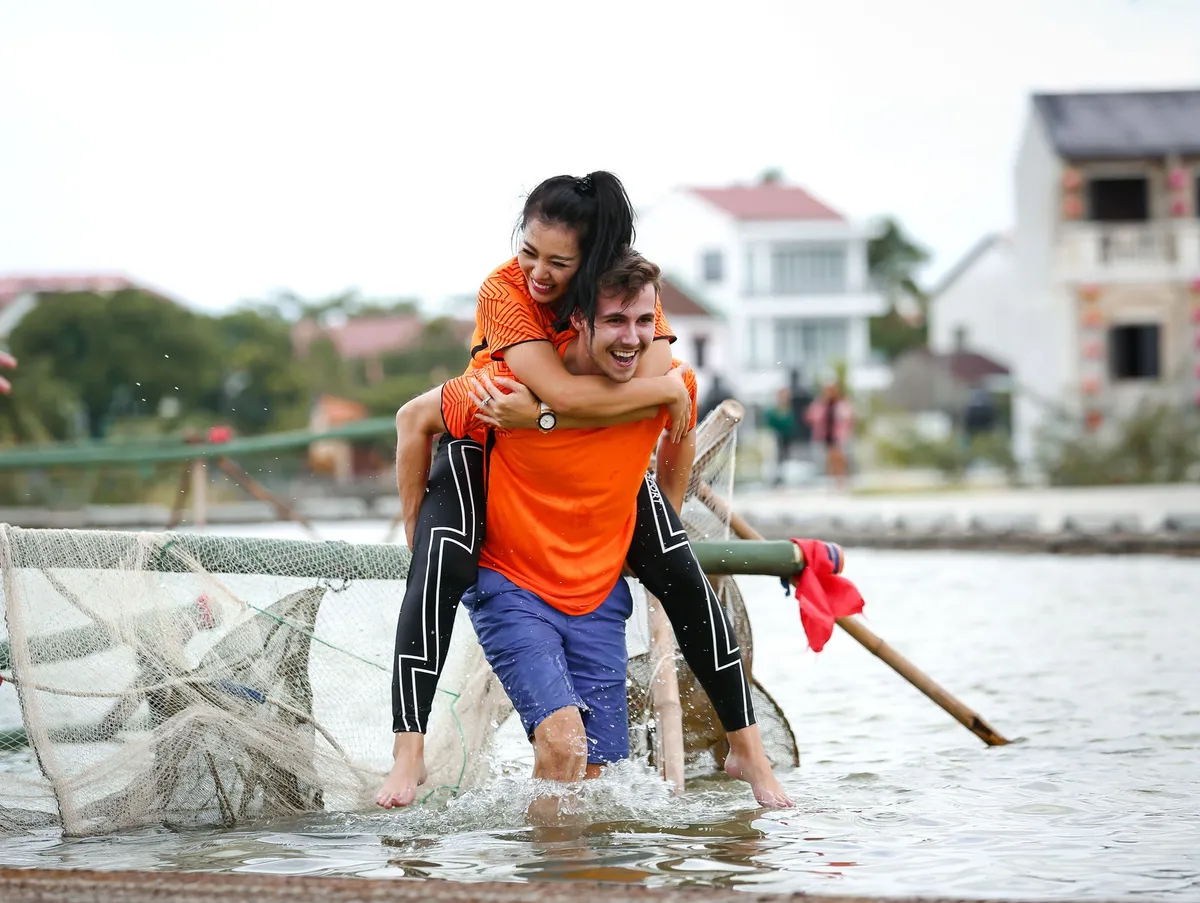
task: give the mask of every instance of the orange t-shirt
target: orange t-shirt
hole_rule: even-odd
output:
[[[529,341],[554,340],[559,334],[554,327],[555,315],[551,305],[537,303],[530,294],[518,258],[514,258],[493,271],[481,285],[478,296],[474,331],[470,342],[471,359],[465,373],[486,366],[493,358],[502,360],[504,349]],[[674,342],[675,338],[663,313],[660,300],[656,299],[654,336]]]
[[[486,534],[479,565],[496,570],[517,585],[532,592],[552,606],[570,615],[585,615],[600,606],[621,575],[636,522],[636,499],[653,451],[670,420],[664,410],[658,416],[633,423],[590,429],[556,429],[545,435],[534,428],[497,433],[488,463]],[[448,432],[460,437],[478,431],[464,376],[446,382],[442,394],[442,412]],[[696,424],[696,386],[694,373],[689,370],[685,378],[692,397],[691,428]],[[512,376],[504,362],[493,361],[488,375]],[[568,343],[558,346],[561,354]]]

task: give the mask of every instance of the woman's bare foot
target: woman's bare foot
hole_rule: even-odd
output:
[[[417,787],[424,783],[428,776],[423,756],[424,735],[416,732],[402,732],[396,734],[393,749],[394,763],[376,798],[376,804],[383,808],[404,807],[410,805],[415,800]]]
[[[788,808],[795,805],[774,774],[761,742],[761,738],[757,724],[726,734],[731,747],[725,761],[725,771],[732,777],[749,783],[756,799],[761,806],[768,808]]]

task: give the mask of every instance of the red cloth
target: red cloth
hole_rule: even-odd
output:
[[[799,603],[800,616],[809,646],[814,652],[820,652],[831,637],[836,619],[860,613],[865,603],[853,583],[836,572],[841,570],[840,550],[821,540],[791,538],[804,554],[805,566],[800,575],[792,580],[796,588],[795,595]]]

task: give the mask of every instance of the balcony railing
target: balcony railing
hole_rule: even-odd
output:
[[[1200,266],[1200,221],[1188,220],[1122,224],[1080,223],[1065,227],[1058,244],[1058,261],[1065,275],[1083,278],[1126,274],[1132,277],[1158,279],[1189,278]]]

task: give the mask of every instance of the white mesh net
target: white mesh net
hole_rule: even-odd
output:
[[[3,621],[0,638],[0,832],[58,823],[70,835],[105,833],[148,825],[232,825],[242,821],[310,811],[349,811],[368,808],[391,761],[390,686],[395,621],[409,554],[400,546],[241,539],[189,534],[27,530],[0,525]],[[427,793],[477,786],[492,775],[491,743],[512,706],[486,663],[464,611],[460,610],[426,739]],[[698,433],[697,467],[683,516],[693,539],[725,539],[729,526],[696,496],[704,484],[728,499],[732,488],[736,420],[719,423],[719,409]],[[651,750],[645,605],[630,622],[631,738],[635,752]],[[723,737],[707,699],[680,662],[687,760],[700,765]],[[746,650],[750,650],[749,624],[732,579],[721,578],[722,594]],[[778,763],[795,759],[795,743],[783,720],[786,736],[769,751]],[[755,706],[765,724],[762,694],[756,684]]]

